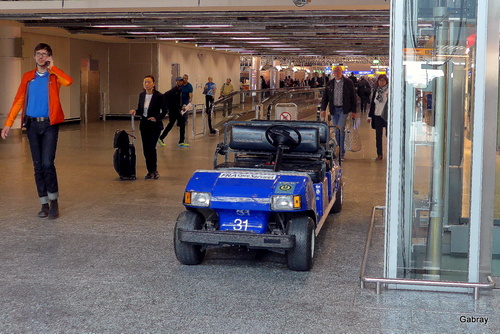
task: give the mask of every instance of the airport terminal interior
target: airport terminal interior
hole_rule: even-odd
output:
[[[4,1],[0,6],[0,36],[13,41],[12,57],[0,56],[0,61],[16,79],[2,94],[0,121],[2,127],[22,73],[33,68],[32,48],[42,39],[52,45],[58,66],[75,79],[71,87],[61,87],[61,98],[67,121],[60,125],[56,162],[59,184],[60,217],[52,220],[37,217],[40,206],[35,187],[29,142],[18,118],[7,139],[0,141],[1,188],[0,215],[0,333],[500,333],[500,166],[498,82],[493,85],[497,91],[494,105],[496,117],[479,113],[475,86],[482,74],[476,62],[482,43],[476,36],[477,3],[491,4],[490,0],[441,1],[436,11],[427,0],[408,1],[415,5],[404,13],[416,20],[410,52],[406,47],[392,54],[389,40],[390,16],[399,10],[397,5],[377,0],[367,1],[366,7],[330,6],[327,1],[278,0],[292,4],[273,7],[258,20],[249,14],[257,9],[234,5],[226,12],[211,7],[198,9],[197,26],[211,14],[218,26],[210,28],[237,38],[252,24],[256,54],[242,54],[208,40],[211,31],[190,32],[170,21],[178,16],[169,5],[159,14],[156,0],[142,9],[130,7],[84,11],[78,1],[67,1],[51,10],[26,13],[22,4],[35,6],[33,1]],[[214,150],[223,139],[227,122],[257,119],[317,120],[323,87],[310,87],[308,78],[330,76],[333,66],[343,66],[345,73],[374,80],[379,74],[388,74],[391,81],[398,72],[390,55],[405,58],[404,90],[389,93],[398,96],[399,115],[392,109],[390,115],[401,122],[389,125],[383,136],[383,158],[377,161],[375,134],[358,98],[357,119],[361,150],[347,152],[341,164],[344,186],[342,212],[329,215],[315,241],[313,269],[306,271],[288,270],[285,253],[236,247],[210,248],[202,265],[182,265],[174,252],[174,229],[179,214],[186,210],[183,204],[184,187],[195,171],[214,169]],[[159,179],[147,179],[138,118],[131,118],[127,111],[136,107],[143,76],[153,73],[162,92],[170,89],[176,76],[187,73],[194,88],[194,111],[188,113],[185,147],[178,146],[180,129],[176,125],[157,149]],[[345,49],[352,44],[351,54],[331,53],[311,37],[312,31],[291,31],[284,21],[300,18],[301,12],[308,18],[325,15],[313,25],[331,24],[352,33],[351,21],[370,18],[379,23],[377,30],[365,26],[350,40],[314,35]],[[484,229],[478,229],[478,261],[471,255],[476,204],[474,154],[494,147],[497,154],[483,158],[484,165],[494,166],[484,187],[494,191],[481,208],[491,208],[491,239],[484,239]],[[136,136],[137,179],[122,181],[113,167],[115,131],[124,130]],[[232,114],[226,113],[227,99],[216,102],[212,116],[213,134],[209,132],[202,89],[208,75],[220,86],[230,76],[237,91],[231,96]],[[289,35],[289,47],[277,47],[271,55],[265,40],[279,34]],[[393,226],[390,207],[401,193],[400,223]],[[176,40],[153,41],[148,36],[161,30],[159,19],[169,26],[159,38],[175,34]],[[477,146],[475,121],[486,123],[484,145]],[[435,17],[448,17],[447,40],[441,28],[431,27]],[[293,40],[309,50],[322,53],[321,57],[304,56]],[[196,6],[188,2],[179,13],[185,20]],[[105,34],[96,31],[98,24],[129,24],[125,27],[105,27]],[[356,55],[367,38],[372,54]],[[394,192],[395,172],[406,184]],[[474,281],[474,264],[487,272]],[[379,284],[364,278],[382,279],[392,277],[392,283]],[[391,245],[393,227],[402,236]],[[436,221],[437,205],[446,214]],[[271,88],[261,89],[261,74]],[[279,20],[267,35],[263,28]],[[481,289],[462,288],[470,281]],[[241,48],[243,42],[235,38],[233,48]],[[499,38],[495,52],[497,73]],[[286,88],[289,75],[295,83]],[[43,11],[55,12],[42,19]],[[198,43],[212,45],[200,50]],[[490,5],[499,13],[499,5]]]

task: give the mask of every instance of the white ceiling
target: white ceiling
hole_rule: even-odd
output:
[[[302,63],[313,63],[325,57],[339,59],[377,58],[382,59],[387,58],[389,47],[390,15],[387,0],[366,0],[362,6],[358,0],[350,1],[352,6],[346,6],[345,1],[331,0],[312,0],[301,8],[292,3],[299,0],[273,0],[271,5],[264,5],[266,1],[213,0],[209,1],[195,0],[164,1],[148,0],[144,7],[137,1],[83,1],[60,0],[56,1],[0,1],[0,20],[17,21],[34,28],[57,27],[82,37],[98,35],[130,40],[187,43],[198,47],[250,55],[300,58]],[[337,10],[344,7],[352,8],[348,10]]]

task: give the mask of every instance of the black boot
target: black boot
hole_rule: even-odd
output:
[[[59,217],[58,203],[57,199],[53,200],[50,200],[50,206],[48,212],[48,219],[55,219]]]
[[[213,129],[211,119],[209,115],[208,122],[210,134],[214,134],[217,132]]]
[[[49,214],[49,205],[47,202],[46,204],[42,204],[41,210],[38,213],[38,217],[42,218],[46,218]]]

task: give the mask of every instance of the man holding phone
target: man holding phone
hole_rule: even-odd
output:
[[[42,207],[38,214],[40,218],[54,219],[59,217],[58,200],[58,182],[54,162],[58,138],[59,126],[64,120],[64,116],[59,97],[60,86],[68,86],[72,84],[72,78],[55,66],[52,57],[52,50],[50,46],[44,43],[39,43],[34,50],[34,57],[36,68],[24,74],[1,134],[2,139],[6,139],[13,124],[19,112],[23,109],[23,125],[26,129],[31,151],[34,168],[35,182]]]

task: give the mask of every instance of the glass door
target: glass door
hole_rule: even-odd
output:
[[[474,118],[474,91],[476,52],[476,0],[447,1],[405,0],[405,35],[403,55],[404,94],[403,137],[406,144],[403,155],[404,161],[404,207],[403,211],[404,223],[400,231],[400,252],[397,274],[399,278],[456,281],[468,281],[469,228],[471,164],[471,151],[473,136],[472,126]]]

